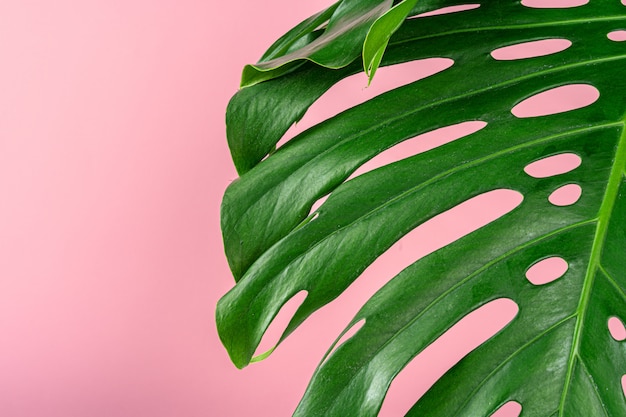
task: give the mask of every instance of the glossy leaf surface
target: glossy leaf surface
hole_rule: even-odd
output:
[[[339,296],[373,261],[399,239],[424,222],[472,198],[494,190],[512,190],[523,195],[523,202],[509,213],[409,266],[372,297],[349,324],[366,321],[356,334],[332,352],[315,373],[295,415],[376,416],[392,379],[416,356],[463,317],[490,301],[507,297],[519,305],[519,313],[508,326],[462,359],[415,404],[409,416],[488,416],[510,400],[522,404],[522,416],[626,416],[626,403],[619,380],[626,372],[626,344],[611,337],[606,323],[612,316],[626,321],[626,43],[609,39],[606,34],[626,28],[626,7],[618,0],[599,0],[574,8],[530,8],[517,1],[490,1],[464,13],[406,19],[388,40],[381,66],[435,57],[454,59],[454,65],[443,72],[390,91],[317,125],[273,151],[281,137],[332,84],[362,69],[358,61],[334,70],[306,62],[282,76],[243,89],[231,100],[227,116],[229,145],[241,177],[229,186],[222,205],[222,226],[227,256],[237,283],[217,305],[219,335],[237,367],[248,366],[266,329],[285,302],[304,289],[308,295],[288,326],[283,339],[315,311]],[[487,126],[473,134],[345,181],[364,163],[390,147],[429,131],[468,121],[486,121]],[[600,96],[587,106],[551,115],[516,117],[516,106],[535,94],[566,86],[581,86],[598,90]],[[490,53],[500,48],[544,39],[567,39],[572,45],[558,53],[517,60],[495,60]],[[575,154],[582,161],[569,171],[545,177],[532,177],[523,170],[531,163],[558,154]],[[524,275],[535,263],[555,256],[568,262],[567,272],[547,284],[534,285]],[[557,190],[573,183],[582,189],[579,199],[566,205],[553,205],[548,198]],[[410,16],[458,4],[451,1],[417,1]],[[325,204],[310,214],[313,203],[330,192]],[[374,45],[385,45],[384,37]]]
[[[247,86],[285,74],[298,67],[305,61],[310,61],[328,68],[342,68],[359,57],[365,39],[371,26],[377,19],[388,11],[392,4],[392,0],[343,0],[330,8],[303,22],[280,39],[266,52],[258,64],[245,66],[242,78],[242,86]],[[317,27],[325,24],[327,19],[328,23],[315,34]]]

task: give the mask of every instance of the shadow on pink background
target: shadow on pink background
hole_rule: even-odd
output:
[[[312,317],[267,360],[240,371],[231,364],[218,339],[214,322],[214,304],[233,284],[223,253],[219,224],[219,204],[226,185],[237,177],[227,151],[223,118],[227,101],[237,88],[242,65],[255,61],[272,41],[301,20],[332,3],[328,1],[290,2],[283,0],[263,2],[150,1],[57,1],[0,2],[0,195],[0,415],[16,417],[129,416],[286,416],[292,413],[318,361],[367,297],[407,264],[468,230],[468,220],[480,222],[481,209],[474,208],[442,227],[418,231],[396,245],[338,300]],[[507,322],[483,324],[475,321],[414,361],[393,386],[381,415],[401,415],[462,353]],[[335,94],[373,94],[386,88],[381,70],[381,81],[363,92],[364,79],[355,79],[350,87]],[[482,316],[504,317],[517,307],[502,304]],[[392,83],[419,78],[407,69],[391,77]],[[495,210],[510,203],[506,198],[490,201]]]

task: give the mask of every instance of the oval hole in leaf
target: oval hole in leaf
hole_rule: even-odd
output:
[[[552,192],[548,198],[549,202],[557,206],[568,206],[573,204],[577,202],[580,198],[582,194],[582,188],[577,184],[568,184],[559,188]]]
[[[423,13],[409,17],[409,19],[426,17],[440,15],[455,13],[474,9],[479,8],[481,4],[466,4],[464,5],[450,6],[441,8],[431,11]]]
[[[351,179],[382,166],[398,161],[405,158],[419,154],[472,134],[484,128],[488,123],[481,121],[469,121],[440,128],[414,137],[404,141],[380,153],[357,169],[347,180]]]
[[[489,417],[518,417],[522,410],[522,405],[515,401],[509,401],[503,405]]]
[[[581,165],[582,159],[577,155],[573,153],[564,153],[556,155],[550,156],[531,163],[526,166],[523,170],[530,176],[536,178],[544,178],[563,174],[572,171]]]
[[[581,6],[587,4],[590,0],[522,0],[522,5],[533,8],[568,8]]]
[[[545,39],[541,40],[521,43],[499,48],[491,52],[491,56],[497,60],[513,60],[530,58],[554,54],[565,50],[571,46],[572,42],[566,39]]]
[[[626,395],[626,375],[623,375],[621,379],[622,392]]]
[[[626,41],[626,30],[617,30],[611,32],[607,34],[608,39],[618,42]]]
[[[353,302],[356,296],[363,304],[380,288],[404,269],[419,259],[453,242],[494,221],[512,211],[522,203],[523,195],[516,191],[508,189],[497,189],[482,194],[469,199],[450,209],[439,214],[420,225],[408,233],[396,242],[373,262],[365,271],[367,277],[357,281],[348,289],[354,291],[345,296],[347,301]]]
[[[392,383],[383,403],[379,417],[389,417],[403,415],[412,407],[416,400],[420,397],[446,372],[470,352],[507,326],[515,317],[520,309],[513,300],[506,298],[501,298],[489,302],[470,313],[455,324],[413,359],[395,378]]]
[[[278,343],[289,322],[300,306],[305,300],[308,294],[307,290],[301,290],[288,300],[283,305],[264,334],[260,344],[256,349],[253,361],[258,361],[263,359],[271,353]]]
[[[350,108],[367,101],[379,95],[402,86],[428,77],[443,71],[454,65],[454,60],[447,58],[428,58],[399,64],[381,67],[377,70],[376,77],[368,88],[368,77],[363,73],[356,74],[345,78],[334,85],[315,102],[309,108],[302,119],[290,127],[278,143],[277,147],[284,145],[287,141],[300,133],[322,121],[330,118]]]
[[[554,88],[534,95],[521,101],[511,110],[512,114],[519,118],[523,118],[545,116],[579,109],[590,105],[597,101],[600,95],[598,90],[594,87],[588,84],[571,84]]]
[[[567,271],[570,265],[563,258],[557,257],[551,257],[539,261],[531,266],[525,273],[527,279],[534,285],[543,285],[554,281],[562,277]]]
[[[616,341],[622,341],[626,339],[626,329],[623,323],[619,318],[615,317],[611,317],[608,321],[608,328],[611,335]]]
[[[361,319],[352,325],[334,344],[329,352],[325,356],[323,360],[319,366],[321,366],[338,348],[355,335],[362,328],[366,321],[365,319]]]

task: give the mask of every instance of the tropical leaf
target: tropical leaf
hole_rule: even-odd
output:
[[[365,39],[371,26],[379,17],[387,12],[392,4],[392,0],[343,0],[324,11],[304,21],[282,37],[265,53],[260,62],[254,65],[249,65],[244,68],[241,85],[248,86],[280,76],[293,70],[301,65],[306,61],[310,61],[328,68],[339,68],[344,67],[357,58],[360,54]],[[321,25],[326,25],[323,29],[316,30]]]
[[[460,13],[404,20],[401,26],[386,25],[390,40],[380,35],[372,45],[372,70],[380,56],[382,66],[435,57],[452,58],[454,65],[441,73],[392,90],[306,130],[277,150],[273,149],[284,133],[333,83],[362,70],[357,60],[337,70],[307,62],[276,78],[241,90],[232,99],[227,112],[227,132],[233,158],[241,176],[227,189],[222,206],[222,225],[226,253],[237,284],[217,303],[217,320],[220,337],[236,367],[249,365],[263,335],[282,306],[302,289],[308,293],[282,336],[283,340],[311,314],[337,297],[386,249],[420,224],[474,197],[497,189],[520,193],[524,200],[506,215],[414,263],[391,280],[365,304],[345,330],[364,320],[358,332],[323,359],[294,415],[376,416],[392,380],[412,359],[467,314],[496,299],[507,298],[518,304],[519,312],[505,328],[462,359],[416,403],[408,415],[447,416],[488,416],[511,399],[521,403],[523,416],[626,416],[626,402],[619,380],[626,372],[626,345],[612,338],[606,324],[610,317],[626,318],[626,42],[611,41],[607,35],[626,28],[626,7],[618,0],[598,0],[573,8],[531,8],[512,0],[484,2],[480,8]],[[483,121],[487,126],[473,134],[347,180],[356,169],[381,152],[425,132],[468,121]],[[585,107],[546,116],[517,117],[516,106],[535,94],[573,85],[599,90],[597,101]],[[502,47],[548,39],[568,39],[572,46],[558,53],[525,59],[497,60],[490,54]],[[568,172],[536,179],[523,170],[534,161],[561,154],[576,154],[582,164]],[[551,282],[537,286],[524,277],[531,266],[551,256],[567,261],[567,273]],[[565,185],[579,186],[583,193],[575,203],[564,206],[552,204],[547,197]],[[413,7],[410,16],[458,4],[453,1],[422,0]],[[310,213],[313,202],[330,193],[324,205]]]
[[[373,23],[364,41],[363,48],[363,60],[364,70],[371,82],[381,61],[391,36],[394,34],[414,8],[418,0],[403,0],[392,8]]]

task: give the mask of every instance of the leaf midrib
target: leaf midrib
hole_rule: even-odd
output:
[[[580,357],[580,348],[585,320],[596,275],[601,265],[600,260],[606,239],[610,219],[617,197],[621,180],[626,164],[626,114],[622,119],[622,133],[615,154],[611,171],[604,196],[598,212],[598,221],[594,237],[588,266],[577,310],[577,319],[573,337],[572,347],[570,352],[566,377],[559,407],[559,416],[563,416],[564,408],[572,378],[576,357]],[[591,381],[595,386],[595,382],[592,377]]]

